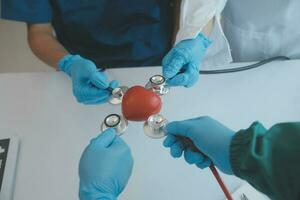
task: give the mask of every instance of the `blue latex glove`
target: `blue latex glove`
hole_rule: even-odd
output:
[[[118,87],[118,82],[114,80],[110,82],[107,77],[103,72],[99,72],[97,68],[93,62],[89,60],[83,58],[78,55],[67,55],[60,60],[58,65],[59,65],[60,70],[64,72],[69,75],[72,79],[73,87],[73,93],[76,98],[78,102],[85,104],[98,104],[107,102],[111,94],[111,92],[107,90],[108,86],[113,88]]]
[[[79,192],[80,200],[116,200],[127,184],[132,172],[133,164],[133,160],[130,149],[123,139],[117,136],[114,129],[108,129],[101,134],[96,138],[93,139],[84,151],[81,157],[79,166],[80,186]]]
[[[198,118],[176,122],[172,122],[166,125],[165,131],[168,135],[164,142],[164,147],[171,147],[171,155],[176,158],[181,156],[184,151],[184,159],[190,164],[196,164],[199,168],[203,169],[210,166],[212,161],[219,169],[225,173],[229,174],[233,174],[231,167],[229,153],[230,145],[232,138],[235,133],[231,130],[215,120],[209,117],[200,117]],[[177,136],[186,137],[193,141],[194,144],[202,153],[193,149],[191,145],[188,145],[180,138]],[[202,154],[203,152],[206,156]]]
[[[201,62],[205,54],[206,50],[212,42],[208,39],[202,34],[200,33],[195,39],[191,39],[182,41],[175,46],[164,58],[162,63],[163,69],[163,74],[167,79],[167,84],[170,86],[181,86],[190,87],[194,85],[198,81],[199,77],[199,73]]]

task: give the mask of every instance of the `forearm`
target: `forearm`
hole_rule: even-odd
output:
[[[180,16],[181,10],[182,0],[175,0],[174,3],[174,33],[173,40],[175,43],[176,39],[176,35],[177,35],[180,28]],[[214,17],[202,28],[201,33],[203,33],[206,37],[210,37],[209,36],[212,31],[214,24],[215,19]]]
[[[267,130],[259,123],[255,123],[249,128],[238,132],[234,137],[232,141],[230,150],[231,158],[231,163],[234,174],[241,178],[246,180],[256,188],[274,199],[287,199],[292,200],[300,199],[300,181],[299,177],[300,171],[300,159],[299,155],[300,149],[299,143],[300,139],[300,123],[288,123],[275,125],[271,129]]]
[[[53,33],[53,29],[51,25],[49,24],[31,24],[33,25],[28,25],[28,43],[31,49],[36,56],[44,62],[50,66],[56,69],[58,68],[58,63],[61,58],[66,55],[69,54],[67,50],[58,42]]]
[[[211,34],[214,24],[214,18],[210,20],[202,30],[201,32],[207,37],[209,38],[210,34]]]

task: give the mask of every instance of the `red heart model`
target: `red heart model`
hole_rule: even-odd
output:
[[[160,112],[162,106],[162,102],[160,97],[155,93],[152,91],[148,90],[141,86],[133,86],[127,91],[123,97],[122,104],[122,112],[124,116],[127,120],[134,121],[145,121],[149,118],[148,117],[154,114],[156,114]]]

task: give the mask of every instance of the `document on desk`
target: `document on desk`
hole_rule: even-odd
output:
[[[12,200],[13,198],[13,193],[15,177],[16,167],[17,163],[18,149],[18,139],[15,137],[5,138],[1,138],[0,136],[0,199],[3,200]]]
[[[270,200],[269,198],[255,189],[250,185],[246,183],[245,183],[235,191],[232,195],[233,199],[236,200]]]

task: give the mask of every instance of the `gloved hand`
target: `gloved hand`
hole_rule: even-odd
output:
[[[111,94],[111,92],[107,90],[108,86],[113,88],[118,87],[118,82],[114,80],[110,82],[107,77],[103,72],[99,72],[97,68],[93,62],[89,60],[83,58],[78,55],[67,55],[62,58],[59,62],[59,69],[67,74],[72,78],[73,88],[73,93],[76,98],[78,102],[86,104],[98,104],[107,102]]]
[[[184,159],[190,164],[195,164],[202,169],[207,167],[211,165],[211,160],[222,172],[229,174],[233,174],[231,167],[229,153],[230,149],[230,145],[232,138],[235,133],[231,130],[215,120],[209,117],[200,117],[198,118],[176,122],[172,122],[168,124],[165,129],[167,136],[164,142],[164,147],[171,147],[171,155],[176,158],[181,156],[184,151]],[[190,145],[188,145],[179,137],[184,137],[188,138],[193,141],[194,144],[197,148],[197,150]],[[199,149],[202,153],[198,152]],[[205,154],[206,156],[202,155]]]
[[[163,70],[163,76],[167,78],[167,84],[170,86],[181,86],[190,87],[194,85],[198,81],[199,77],[199,73],[201,62],[203,58],[207,48],[209,47],[212,42],[208,39],[201,33],[194,39],[184,40],[177,44],[164,58],[162,62]]]
[[[79,192],[80,200],[116,200],[118,196],[124,189],[131,175],[133,166],[133,160],[130,149],[126,143],[117,135],[114,129],[108,129],[97,137],[91,140],[90,144],[85,149],[81,157],[79,166],[80,186]]]

